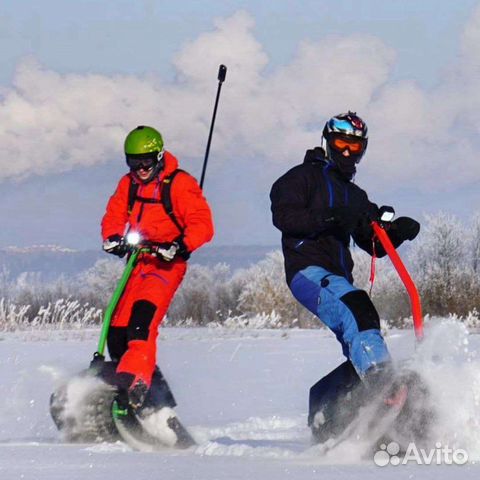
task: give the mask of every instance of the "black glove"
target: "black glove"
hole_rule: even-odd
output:
[[[183,236],[179,236],[175,241],[175,242],[178,246],[178,248],[177,255],[184,259],[184,260],[188,260],[190,257],[190,252],[189,252],[187,247],[184,242]]]
[[[120,257],[121,259],[127,252],[127,248],[124,239],[120,234],[115,234],[108,237],[103,243],[103,250],[109,253]]]
[[[327,226],[336,227],[341,229],[346,233],[351,234],[355,229],[359,223],[360,218],[358,212],[348,207],[331,207],[324,219],[324,221]]]
[[[418,234],[420,230],[420,224],[412,218],[408,217],[400,217],[393,221],[388,232],[389,236],[392,240],[395,239],[401,242],[407,240],[411,240],[415,239]]]
[[[369,213],[365,213],[359,216],[359,220],[355,228],[354,234],[356,243],[361,242],[363,238],[366,241],[371,242],[373,235],[373,229],[371,224],[372,222],[371,217],[373,216]]]

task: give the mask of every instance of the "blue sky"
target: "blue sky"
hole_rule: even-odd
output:
[[[215,212],[218,244],[276,244],[280,235],[270,224],[268,193],[271,183],[282,173],[303,159],[304,151],[317,143],[326,118],[348,108],[357,109],[371,127],[370,148],[360,166],[357,182],[366,187],[373,201],[395,205],[399,213],[419,216],[442,209],[466,218],[466,205],[476,208],[480,202],[477,153],[480,122],[478,104],[480,17],[478,1],[309,1],[201,1],[15,1],[3,0],[0,6],[0,53],[4,64],[0,74],[0,139],[4,146],[0,159],[3,200],[0,210],[4,225],[0,233],[0,246],[54,243],[77,248],[95,248],[99,241],[98,226],[106,202],[125,167],[121,149],[123,136],[138,123],[151,123],[165,134],[167,146],[191,173],[199,176],[216,86],[216,68],[223,62],[230,68],[223,91],[205,190]]]
[[[448,0],[367,0],[357,1],[338,0],[334,3],[320,0],[286,1],[185,1],[77,0],[46,0],[39,2],[24,0],[3,0],[0,6],[1,43],[0,51],[5,64],[0,76],[2,83],[10,81],[19,58],[32,53],[42,63],[60,72],[89,72],[142,74],[149,71],[168,76],[175,74],[171,67],[171,57],[181,44],[212,28],[212,18],[229,16],[239,9],[244,9],[252,13],[256,22],[255,35],[264,46],[274,66],[290,61],[300,41],[306,38],[317,40],[328,34],[357,32],[374,34],[396,49],[398,58],[394,73],[396,78],[412,78],[427,86],[437,82],[446,62],[458,54],[459,34],[477,2],[473,0],[452,1]]]

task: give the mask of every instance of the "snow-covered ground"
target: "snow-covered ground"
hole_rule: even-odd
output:
[[[415,354],[413,332],[409,331],[391,331],[387,339],[396,361],[416,355],[416,369],[428,375],[439,414],[435,426],[433,441],[468,451],[469,461],[466,465],[405,465],[381,467],[355,442],[345,443],[325,454],[320,447],[312,447],[306,421],[308,390],[311,385],[342,361],[340,350],[334,338],[324,330],[286,330],[162,329],[159,344],[159,363],[177,399],[179,415],[196,438],[198,445],[186,451],[167,450],[151,453],[133,451],[123,444],[71,445],[63,443],[49,416],[48,398],[56,383],[86,367],[96,346],[98,331],[52,332],[44,331],[0,334],[0,480],[146,479],[241,479],[374,478],[479,478],[480,468],[476,463],[480,456],[480,359],[477,355],[480,345],[480,335],[468,335],[461,325],[449,321],[426,328],[426,341]]]

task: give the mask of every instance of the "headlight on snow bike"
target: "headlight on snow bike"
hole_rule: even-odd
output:
[[[133,232],[129,232],[126,236],[126,243],[131,246],[135,246],[139,244],[141,240],[141,236],[138,232],[132,231]]]
[[[379,218],[381,222],[389,223],[392,222],[395,216],[395,212],[393,208],[389,206],[382,206],[379,210]]]

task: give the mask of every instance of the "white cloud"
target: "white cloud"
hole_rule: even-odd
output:
[[[228,18],[218,19],[213,29],[184,45],[172,61],[177,71],[176,82],[164,83],[154,76],[59,75],[28,58],[19,65],[12,86],[0,91],[0,176],[4,178],[21,178],[33,173],[44,174],[65,171],[79,165],[88,166],[122,156],[122,145],[125,134],[138,124],[150,124],[162,130],[168,149],[180,156],[201,157],[204,151],[216,87],[216,71],[221,62],[228,66],[227,79],[223,90],[214,143],[215,157],[230,161],[245,158],[260,158],[264,169],[278,169],[280,163],[287,168],[301,159],[304,150],[319,143],[324,122],[331,115],[349,109],[355,110],[366,119],[370,129],[370,147],[361,168],[375,176],[379,183],[393,176],[399,181],[439,190],[453,181],[462,184],[480,180],[480,171],[476,157],[480,129],[478,77],[478,54],[480,50],[480,6],[465,27],[462,39],[462,59],[432,91],[425,91],[413,82],[388,83],[389,75],[395,61],[395,52],[379,39],[368,35],[329,36],[316,43],[306,40],[302,42],[290,64],[267,72],[268,56],[254,34],[255,21],[250,14],[240,11]]]

